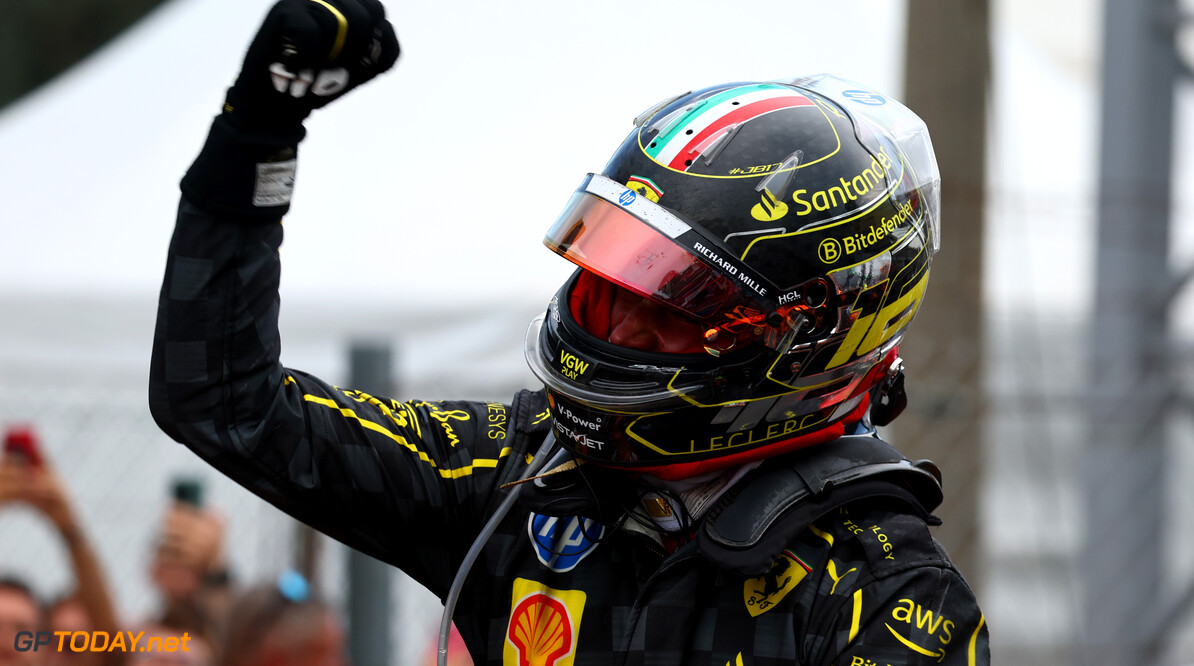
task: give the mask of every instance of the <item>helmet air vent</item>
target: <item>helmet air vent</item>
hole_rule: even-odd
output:
[[[683,121],[688,115],[698,111],[706,105],[707,101],[703,100],[698,102],[684,106],[679,107],[651,124],[646,130],[647,133],[656,132],[655,137],[665,137]]]
[[[641,113],[632,120],[635,127],[640,127],[650,119],[657,113],[671,104],[680,98],[688,96],[693,91],[689,91],[682,94],[673,96],[657,103],[652,106],[647,110]]]
[[[760,182],[755,188],[757,192],[769,191],[776,199],[783,198],[787,193],[795,176],[796,168],[800,165],[804,154],[802,150],[796,150],[785,158],[778,168]]]
[[[704,160],[705,165],[708,166],[722,153],[741,128],[744,123],[737,123],[728,127],[718,135],[710,142],[706,146],[698,147]]]

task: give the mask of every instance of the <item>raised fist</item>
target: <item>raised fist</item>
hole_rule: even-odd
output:
[[[397,59],[400,49],[392,26],[385,18],[384,6],[377,0],[280,0],[271,9],[248,49],[240,74],[227,95],[224,111],[233,124],[249,131],[287,133],[302,122],[313,109],[321,107],[390,68]]]

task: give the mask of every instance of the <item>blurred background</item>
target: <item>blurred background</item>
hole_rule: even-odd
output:
[[[419,3],[386,3],[404,50],[396,70],[310,119],[283,254],[283,361],[341,385],[382,384],[397,397],[505,399],[534,380],[522,362],[522,334],[571,266],[541,248],[540,237],[585,173],[599,170],[636,115],[662,98],[713,83],[830,72],[902,98],[929,123],[943,173],[943,242],[925,304],[904,346],[911,405],[887,436],[912,456],[934,458],[945,470],[944,526],[936,531],[980,596],[990,627],[994,664],[1194,665],[1194,455],[1190,384],[1194,344],[1194,223],[1190,62],[1194,62],[1193,6],[1184,0],[762,1],[734,7],[710,0],[577,4],[536,1]],[[221,514],[223,562],[239,582],[265,580],[296,566],[342,611],[384,618],[356,663],[422,664],[435,633],[439,603],[395,572],[376,568],[292,521],[216,474],[155,429],[144,399],[156,296],[177,200],[177,182],[198,150],[268,0],[6,0],[0,38],[0,426],[32,426],[105,573],[119,617],[134,623],[160,612],[161,590],[151,575],[180,479],[198,480],[204,511]],[[20,576],[47,600],[72,588],[72,558],[50,521],[21,502],[0,505],[0,573]],[[364,580],[372,599],[351,599]]]

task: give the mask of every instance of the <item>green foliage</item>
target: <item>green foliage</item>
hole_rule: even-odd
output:
[[[0,22],[0,81],[0,107],[4,106],[62,72],[117,35],[165,0],[0,0],[5,17]]]

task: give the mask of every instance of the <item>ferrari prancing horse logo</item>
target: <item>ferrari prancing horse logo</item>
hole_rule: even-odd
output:
[[[626,186],[627,188],[645,197],[654,203],[658,203],[664,192],[649,178],[633,175],[629,177]]]
[[[804,579],[812,569],[790,550],[784,549],[774,561],[769,572],[765,575],[747,580],[744,584],[744,599],[747,610],[752,617],[757,617],[771,608],[781,600]]]

